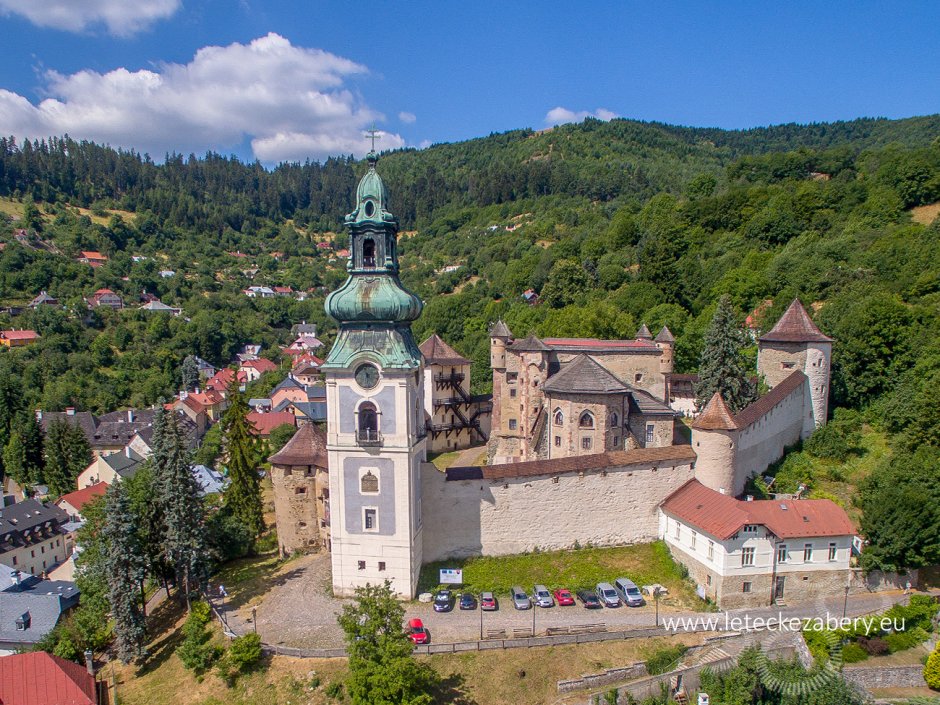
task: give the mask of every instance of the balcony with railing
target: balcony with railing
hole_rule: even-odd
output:
[[[380,431],[373,429],[361,429],[357,431],[357,441],[360,446],[366,446],[373,447],[382,445],[383,441],[382,435]]]

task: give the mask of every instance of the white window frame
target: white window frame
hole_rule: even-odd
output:
[[[838,551],[838,547],[836,542],[830,542],[829,545],[828,560],[831,562],[837,561]]]
[[[646,424],[646,443],[653,443],[655,436],[655,424]]]
[[[756,551],[754,547],[744,547],[741,551],[741,567],[753,567],[754,565]]]
[[[691,539],[690,546],[692,550],[695,550],[696,546],[697,538],[697,532],[693,530],[691,533]]]
[[[715,545],[713,540],[709,540],[708,545],[708,552],[707,554],[708,560],[713,561],[714,559],[714,547]]]
[[[814,545],[811,543],[805,543],[803,551],[803,559],[804,563],[811,563],[813,559],[813,555]]]
[[[379,529],[379,520],[378,507],[372,506],[364,506],[362,509],[362,531],[368,533],[378,533]],[[374,526],[371,528],[367,528],[367,523],[366,519],[368,511],[374,512]]]
[[[788,562],[789,555],[788,548],[786,544],[781,544],[777,546],[777,564],[783,564]]]

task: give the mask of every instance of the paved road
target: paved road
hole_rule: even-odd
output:
[[[329,595],[329,555],[317,554],[296,559],[284,567],[291,572],[291,580],[275,580],[271,589],[257,605],[257,629],[266,643],[307,648],[334,648],[342,645],[342,633],[335,621],[345,602]],[[497,612],[463,611],[456,609],[451,613],[436,614],[430,604],[408,603],[405,618],[418,617],[424,621],[436,644],[480,639],[482,621],[483,634],[490,630],[506,630],[510,636],[514,629],[531,630],[534,619],[536,633],[543,634],[548,627],[567,627],[603,622],[611,631],[655,626],[655,607],[651,604],[644,607],[589,610],[577,606],[519,611],[513,609],[507,595],[500,597],[500,608]],[[850,596],[846,604],[844,593],[827,599],[788,607],[769,607],[718,613],[682,612],[662,606],[660,610],[661,621],[668,618],[719,619],[718,629],[739,629],[759,618],[823,617],[842,618],[844,605],[849,617],[880,612],[908,597],[897,592]],[[230,625],[238,634],[253,629],[250,606],[227,612]]]

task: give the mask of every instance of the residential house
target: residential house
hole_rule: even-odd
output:
[[[57,307],[59,303],[57,299],[51,296],[43,289],[29,304],[29,308],[33,309],[45,306]]]
[[[258,358],[260,354],[262,346],[259,344],[245,344],[240,352],[236,354],[237,359],[241,362],[252,359]]]
[[[124,308],[123,299],[110,289],[104,288],[98,290],[87,299],[87,303],[90,308],[107,307],[117,310]]]
[[[192,471],[195,478],[200,488],[200,495],[204,497],[209,494],[219,494],[223,492],[229,481],[220,472],[201,464],[193,466]]]
[[[314,385],[322,379],[321,370],[323,360],[310,353],[304,353],[296,358],[292,367],[291,373],[296,380],[306,385]]]
[[[323,343],[317,338],[315,334],[300,334],[288,347],[289,349],[307,352],[316,350],[323,346]]]
[[[44,702],[53,705],[70,701],[58,699],[41,701],[20,701],[9,699],[6,694],[10,679],[5,674],[5,665],[15,652],[31,649],[54,628],[63,614],[78,604],[80,592],[73,582],[43,579],[4,563],[0,563],[0,657],[0,702],[4,705],[17,702],[30,703]],[[29,674],[36,678],[37,674]]]
[[[177,416],[176,421],[182,438],[187,449],[195,449],[209,422],[204,421],[203,430],[200,430],[199,424],[193,421],[185,411],[176,409]],[[151,425],[139,430],[129,442],[127,447],[145,459],[149,457],[152,453],[153,426]],[[168,404],[169,410],[174,410],[174,405]],[[203,419],[207,418],[203,412]]]
[[[250,383],[260,378],[264,374],[276,370],[278,366],[273,362],[263,358],[255,358],[257,359],[246,360],[240,364],[239,370],[245,374],[245,380]]]
[[[207,390],[213,390],[220,393],[224,396],[233,383],[237,383],[242,389],[247,381],[247,375],[241,370],[237,371],[231,368],[223,368],[205,382],[205,386]]]
[[[316,244],[317,250],[324,251],[332,249],[331,243],[325,241],[321,241]]]
[[[213,365],[200,357],[194,356],[201,379],[207,379],[212,377],[217,373],[217,368]]]
[[[141,464],[145,458],[128,446],[120,453],[114,453],[96,458],[87,468],[80,473],[77,479],[78,488],[83,489],[99,483],[105,483],[110,485],[133,476],[139,469]]]
[[[19,330],[14,329],[10,330],[0,330],[0,345],[10,348],[15,347],[23,347],[36,342],[41,337],[33,330]]]
[[[106,682],[96,683],[95,677],[79,664],[42,651],[14,654],[0,659],[0,703],[7,705],[60,705],[64,703],[71,705],[105,705],[108,701]]]
[[[274,286],[273,289],[277,296],[293,296],[294,290],[289,286]]]
[[[317,324],[307,324],[304,319],[300,324],[294,324],[291,328],[291,335],[295,338],[302,335],[309,335],[315,337],[317,336]]]
[[[799,601],[841,594],[851,583],[850,561],[855,528],[843,509],[829,499],[767,500],[743,501],[709,488],[694,478],[671,494],[661,505],[660,533],[675,559],[687,568],[701,595],[713,600],[722,609],[763,606],[790,598]]]
[[[194,423],[201,434],[213,423],[217,422],[228,407],[225,396],[220,392],[211,388],[201,391],[197,388],[194,392],[181,391],[178,400],[173,404],[173,408],[184,413]],[[200,417],[201,413],[205,414],[205,422]]]
[[[93,267],[100,267],[108,262],[108,257],[100,252],[94,251],[82,251],[78,261],[82,263],[87,264]]]
[[[272,405],[276,409],[281,405],[284,400],[299,401],[308,401],[325,400],[325,388],[322,383],[311,385],[305,384],[295,379],[290,373],[288,376],[272,390],[271,397]]]
[[[82,508],[91,501],[97,497],[103,496],[110,485],[106,482],[100,482],[61,496],[54,504],[64,511],[69,516],[69,521],[73,522],[84,523],[84,518],[82,512]]]
[[[245,295],[250,298],[271,298],[276,295],[274,290],[266,286],[251,286],[244,290]]]
[[[522,293],[522,298],[524,302],[530,305],[537,305],[539,302],[539,295],[532,289],[528,289]]]
[[[36,417],[44,432],[48,432],[49,425],[56,420],[79,426],[83,431],[95,456],[103,456],[122,451],[138,431],[152,425],[154,411],[149,409],[141,410],[130,410],[110,412],[99,417],[89,412],[80,412],[70,407],[64,412],[45,412],[39,409],[36,413]]]
[[[65,511],[51,504],[45,504],[33,499],[27,499],[0,509],[0,562],[19,570],[37,575],[64,561],[68,555],[63,525],[70,519]]]
[[[282,425],[287,425],[296,426],[296,419],[294,415],[288,412],[280,412],[260,413],[252,411],[247,416],[251,433],[262,438],[268,438],[272,431],[276,428]]]
[[[272,410],[271,398],[250,398],[248,401],[248,406],[253,410],[262,413],[268,412]]]
[[[226,253],[233,257],[240,259],[245,259],[249,258],[249,255],[239,252],[241,251],[237,251],[235,252],[230,252]]]
[[[181,313],[181,309],[168,306],[159,300],[154,300],[139,306],[140,310],[154,312],[170,313],[174,316],[179,316]]]
[[[175,276],[176,272],[172,270],[162,270],[158,273],[161,278],[171,278]]]
[[[293,414],[297,419],[297,423],[308,422],[326,422],[327,418],[327,405],[325,400],[321,401],[294,401],[289,399],[285,399],[273,410],[276,412],[281,412],[285,411]]]

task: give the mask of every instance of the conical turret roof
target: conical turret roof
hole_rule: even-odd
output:
[[[640,328],[637,332],[635,337],[637,339],[652,340],[652,335],[648,327],[643,323]]]
[[[758,339],[763,342],[832,342],[832,338],[824,335],[814,323],[798,298],[794,299],[786,311],[770,331]]]
[[[444,365],[459,365],[470,364],[470,361],[461,355],[435,333],[422,343],[419,347],[427,363],[434,363]]]
[[[500,318],[496,323],[492,324],[489,329],[489,334],[491,337],[504,338],[512,338],[513,334],[506,324]]]
[[[719,392],[715,392],[703,411],[694,421],[691,425],[692,429],[709,430],[733,430],[737,429],[737,424],[735,423],[733,415]]]
[[[272,465],[289,466],[313,466],[326,469],[328,465],[326,446],[326,434],[318,425],[308,423],[301,426],[279,452],[269,457],[269,461]]]
[[[664,325],[660,331],[655,338],[655,342],[669,344],[675,343],[675,338],[667,326]]]

